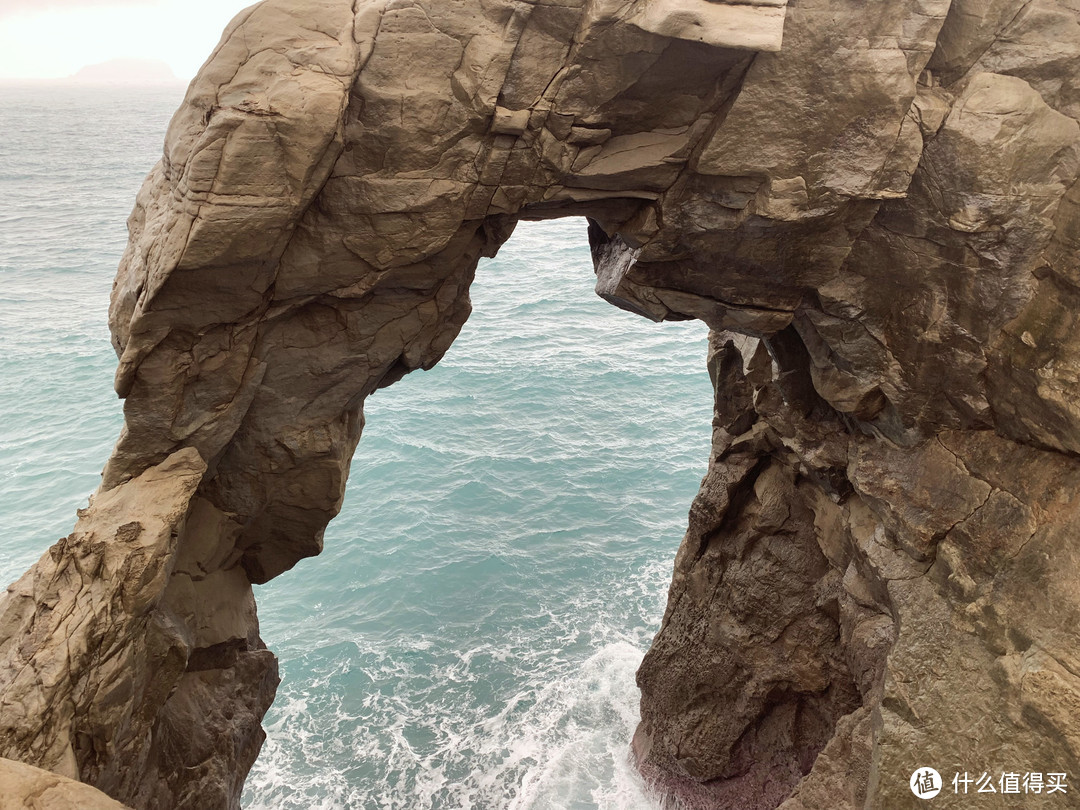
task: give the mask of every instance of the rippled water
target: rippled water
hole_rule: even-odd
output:
[[[442,364],[372,396],[343,511],[327,530],[325,552],[257,591],[264,638],[281,659],[283,682],[266,722],[269,738],[248,782],[243,804],[251,808],[401,808],[631,809],[653,807],[626,757],[638,710],[634,672],[659,622],[674,554],[707,457],[711,396],[704,365],[705,329],[699,323],[653,325],[596,299],[583,221],[523,224],[497,258],[482,265],[473,291],[474,313]],[[71,527],[74,510],[92,489],[120,424],[120,407],[110,389],[114,364],[105,323],[109,284],[125,240],[124,222],[138,185],[158,155],[165,125],[179,98],[175,92],[0,87],[0,545],[0,574],[10,581]]]

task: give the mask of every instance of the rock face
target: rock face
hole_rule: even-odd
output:
[[[126,423],[96,495],[74,529],[0,599],[0,753],[92,784],[133,807],[235,808],[277,681],[275,660],[260,641],[251,589],[320,550],[323,529],[339,508],[368,393],[439,361],[469,314],[468,289],[479,257],[493,255],[520,219],[587,215],[600,296],[654,320],[700,318],[710,326],[716,409],[712,459],[678,556],[665,621],[639,672],[642,721],[633,745],[645,776],[692,808],[900,808],[920,805],[907,786],[912,770],[1080,772],[1080,595],[1073,576],[1080,559],[1080,329],[1080,6],[1072,0],[759,0],[562,0],[268,0],[240,14],[191,86],[136,204],[110,310]]]
[[[125,810],[125,806],[87,785],[29,765],[6,759],[0,759],[0,807],[9,810]]]

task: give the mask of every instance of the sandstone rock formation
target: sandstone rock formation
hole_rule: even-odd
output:
[[[97,790],[83,783],[19,762],[0,758],[0,807],[4,810],[126,810],[124,806]]]
[[[260,641],[251,589],[320,550],[323,529],[339,508],[368,393],[439,361],[469,314],[468,287],[480,256],[493,255],[520,219],[587,215],[600,296],[655,320],[700,318],[711,327],[716,412],[712,459],[680,550],[664,623],[639,672],[642,722],[633,745],[645,775],[691,808],[900,808],[919,805],[907,786],[912,770],[1080,772],[1080,594],[1075,586],[1080,476],[1080,258],[1080,6],[1072,0],[724,0],[267,0],[238,16],[190,88],[134,210],[110,311],[126,423],[96,495],[74,529],[0,600],[0,753],[88,782],[133,807],[235,807],[276,685],[276,662]]]

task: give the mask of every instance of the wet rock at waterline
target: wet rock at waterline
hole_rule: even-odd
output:
[[[891,808],[918,804],[907,783],[915,768],[1079,772],[1076,556],[1080,437],[1074,313],[1079,310],[1080,9],[1065,1],[898,0],[885,6],[851,2],[484,2],[269,0],[240,14],[194,82],[170,126],[163,155],[138,196],[109,314],[127,420],[98,491],[74,528],[0,599],[0,754],[89,783],[132,807],[235,807],[277,684],[276,660],[260,641],[252,589],[320,550],[323,529],[340,507],[349,460],[362,431],[364,397],[441,358],[469,314],[468,288],[478,259],[495,253],[519,220],[586,215],[601,297],[654,320],[698,318],[710,325],[716,400],[712,459],[677,558],[665,621],[639,672],[642,721],[633,745],[645,777],[692,807]]]

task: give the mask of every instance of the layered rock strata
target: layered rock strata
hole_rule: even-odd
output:
[[[265,0],[234,19],[171,121],[162,158],[139,192],[109,311],[126,422],[97,492],[74,529],[0,599],[0,753],[83,781],[134,807],[235,807],[277,683],[275,658],[260,642],[252,589],[321,550],[323,529],[339,508],[368,393],[439,361],[469,314],[468,288],[480,257],[493,255],[519,220],[586,215],[600,296],[654,320],[700,318],[713,329],[709,365],[717,388],[713,456],[678,556],[665,621],[639,672],[642,722],[633,745],[645,776],[690,807],[899,808],[917,804],[907,782],[913,768],[1080,772],[1078,533],[1080,347],[1073,324],[1080,307],[1080,7],[1070,0],[759,0],[565,0],[548,4],[515,0]]]

